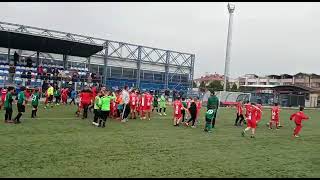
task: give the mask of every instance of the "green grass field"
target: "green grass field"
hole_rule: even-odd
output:
[[[305,122],[299,139],[291,139],[293,124],[288,119],[293,110],[282,110],[280,117],[283,126],[279,131],[267,129],[266,124],[270,115],[270,111],[265,108],[262,121],[259,125],[255,139],[251,139],[249,136],[241,137],[241,128],[233,127],[235,109],[219,109],[216,126],[212,134],[203,132],[202,125],[195,129],[184,127],[172,127],[171,116],[163,117],[155,114],[151,121],[143,120],[132,120],[124,124],[115,120],[107,121],[107,128],[96,128],[91,125],[91,121],[79,119],[74,116],[75,106],[61,106],[45,110],[41,108],[38,113],[40,118],[36,120],[30,119],[31,107],[27,106],[27,113],[22,116],[22,124],[5,124],[1,119],[0,126],[0,177],[320,177],[320,131],[319,110],[305,110],[306,114],[312,118]],[[4,111],[1,111],[0,115],[4,118]],[[201,124],[204,122],[202,113]]]

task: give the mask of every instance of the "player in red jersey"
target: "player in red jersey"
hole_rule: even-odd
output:
[[[298,135],[301,130],[302,126],[302,120],[306,120],[310,118],[303,113],[304,107],[300,107],[299,109],[300,111],[295,113],[290,116],[290,120],[294,120],[294,121],[296,125],[295,129],[294,130],[293,137],[292,135],[293,139],[295,137],[299,137]]]
[[[261,110],[257,112],[257,125],[259,123],[262,117],[262,106],[260,103],[255,106],[257,107]]]
[[[200,122],[199,118],[197,117],[199,117],[202,106],[202,103],[200,99],[198,98],[200,97],[195,97],[195,99],[197,110],[197,112],[196,121],[198,125]]]
[[[259,111],[262,111],[253,103],[251,103],[250,107],[248,104],[247,107],[246,112],[247,128],[242,131],[242,136],[244,136],[246,132],[247,131],[251,129],[252,135],[251,133],[251,138],[254,138],[255,136],[255,130],[257,126],[256,125]]]
[[[238,102],[236,106],[236,111],[237,109],[236,114],[236,118],[234,126],[241,126],[244,119],[243,112],[242,103],[240,102]],[[240,122],[239,120],[240,118]]]
[[[87,117],[88,109],[92,102],[92,93],[90,89],[86,88],[80,93],[80,99],[81,99],[80,103],[83,109],[83,115],[82,119],[88,118]]]
[[[1,94],[1,102],[0,109],[1,109],[5,102],[5,100],[7,93],[7,89],[5,86],[3,89],[2,87]]]
[[[173,104],[174,116],[173,118],[174,122],[174,126],[179,126],[179,124],[182,118],[182,112],[181,110],[183,109],[183,105],[181,101],[181,98],[179,97],[177,97]]]
[[[136,90],[132,90],[129,96],[130,100],[129,99],[130,109],[131,119],[136,119],[136,113],[137,99],[137,95],[135,91]]]
[[[64,88],[61,90],[61,94],[62,104],[67,104],[68,95],[69,91],[68,88]]]
[[[269,123],[269,129],[272,129],[272,126],[275,125],[276,129],[279,129],[279,117],[280,109],[278,105],[278,103],[274,103],[274,105],[271,110],[271,119]]]
[[[146,115],[147,115],[149,121],[150,119],[151,121],[151,112],[152,108],[153,96],[148,92],[146,92],[144,98],[144,106],[143,110]],[[145,120],[145,117],[144,118]]]
[[[143,92],[141,92],[139,99],[139,105],[140,119],[144,119],[145,118],[145,114],[143,110],[144,108],[144,103],[145,105],[144,101],[145,103],[144,97],[145,99],[145,93]]]

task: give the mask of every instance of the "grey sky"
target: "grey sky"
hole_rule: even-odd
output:
[[[227,33],[228,20],[227,3],[124,3],[48,3],[0,3],[0,20],[3,21],[76,33],[115,40],[122,41],[178,51],[196,53],[195,76],[198,77],[207,72],[223,74]],[[320,16],[320,3],[266,3],[247,3],[237,2],[235,10],[230,73],[233,78],[248,73],[254,73],[262,75],[270,74],[306,72],[320,74],[319,69],[320,52],[319,47],[320,33],[320,24],[318,20]]]

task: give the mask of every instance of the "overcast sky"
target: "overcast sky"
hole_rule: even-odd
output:
[[[195,77],[199,77],[206,72],[223,74],[228,25],[228,18],[227,3],[212,2],[204,3],[144,3],[130,3],[126,2],[112,3],[48,3],[2,3],[0,5],[0,21],[15,23],[76,33],[114,40],[127,42],[190,53],[194,53],[196,57],[195,68]],[[281,3],[271,2],[247,3],[237,2],[234,15],[233,34],[231,53],[230,76],[235,77],[248,73],[255,73],[259,75],[302,72],[319,74],[320,47],[319,43],[320,37],[320,3]]]

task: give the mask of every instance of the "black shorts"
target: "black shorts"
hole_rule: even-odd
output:
[[[48,98],[48,102],[52,102],[53,98],[53,95],[50,95]]]
[[[25,106],[22,104],[19,103],[17,104],[18,112],[25,112]]]
[[[33,108],[37,109],[38,105],[33,105],[32,104]]]

